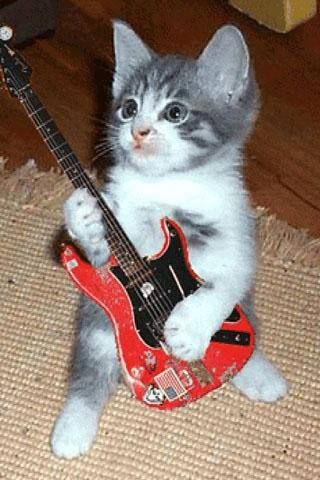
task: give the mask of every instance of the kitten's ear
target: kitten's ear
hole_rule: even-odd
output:
[[[207,91],[209,95],[219,102],[226,103],[232,103],[237,100],[245,88],[248,80],[250,67],[250,59],[248,49],[244,39],[240,31],[234,26],[228,25],[219,29],[212,38],[197,60],[198,66],[198,77],[202,88]]]
[[[144,64],[149,62],[152,58],[153,53],[142,41],[130,27],[126,23],[119,20],[113,21],[114,41],[115,63],[115,72],[113,82],[113,95],[116,96],[120,93],[123,86],[130,76],[133,70]]]

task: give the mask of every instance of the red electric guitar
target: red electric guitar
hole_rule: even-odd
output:
[[[195,400],[219,386],[238,372],[248,360],[254,349],[254,333],[240,306],[236,306],[219,331],[214,334],[204,356],[200,361],[188,363],[173,357],[166,346],[163,331],[164,324],[176,304],[201,287],[204,282],[193,270],[189,262],[186,240],[180,227],[170,218],[162,218],[161,225],[164,237],[163,247],[159,253],[145,258],[141,257],[85,172],[65,139],[31,87],[30,82],[31,69],[20,56],[9,47],[10,30],[2,26],[0,33],[0,62],[5,83],[11,95],[18,98],[61,168],[76,188],[86,188],[96,198],[106,225],[108,245],[112,254],[107,264],[100,268],[95,268],[85,261],[72,246],[63,246],[61,257],[64,268],[77,287],[104,310],[112,322],[116,339],[119,359],[121,363],[125,380],[135,397],[151,407],[162,409],[171,409]]]

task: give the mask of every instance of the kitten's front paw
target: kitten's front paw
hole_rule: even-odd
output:
[[[200,324],[199,320],[196,313],[193,313],[193,310],[188,309],[185,301],[177,305],[172,313],[166,322],[164,330],[165,340],[167,345],[174,356],[182,360],[189,361],[193,361],[201,359],[204,355],[210,341],[211,335],[207,328]]]
[[[102,218],[102,213],[95,198],[88,193],[87,189],[81,188],[74,191],[74,192],[65,203],[64,208],[65,223],[70,235],[80,243],[84,249],[89,259],[95,266],[99,266],[106,262],[108,255],[108,249],[105,237],[105,227]]]
[[[288,386],[286,381],[275,367],[265,358],[261,352],[255,351],[249,361],[243,368],[234,378],[232,382],[239,390],[252,400],[267,402],[269,403],[274,402],[283,397],[288,393]]]
[[[51,446],[53,453],[58,457],[68,459],[77,457],[88,452],[96,435],[98,424],[98,419],[96,414],[80,400],[74,399],[68,402],[58,417],[55,423],[51,439]]]
[[[98,207],[96,199],[84,188],[76,189],[67,200],[64,205],[65,222],[68,229],[75,238],[86,238],[89,242],[97,243],[104,237],[105,231],[102,219],[102,213],[99,207]]]

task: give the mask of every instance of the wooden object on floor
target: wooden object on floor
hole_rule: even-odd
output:
[[[196,57],[216,29],[226,23],[233,23],[241,29],[248,42],[262,93],[262,107],[255,130],[248,143],[246,177],[254,202],[265,206],[294,226],[306,228],[314,235],[320,236],[320,136],[318,132],[320,121],[320,97],[318,65],[318,47],[320,40],[320,20],[319,15],[286,35],[275,34],[234,9],[223,0],[204,0],[200,3],[182,0],[157,2],[116,0],[67,0],[60,2],[59,28],[52,38],[37,41],[23,50],[23,54],[34,69],[32,83],[84,165],[88,165],[95,154],[94,145],[99,137],[99,121],[107,107],[113,67],[113,56],[111,19],[117,17],[129,22],[141,37],[155,50],[161,53],[182,53]],[[47,169],[54,164],[40,138],[25,116],[22,107],[5,93],[1,93],[0,123],[0,154],[9,157],[9,169],[22,164],[29,158],[36,158],[40,168]]]
[[[248,0],[229,0],[230,4],[242,12],[248,15],[259,23],[266,26],[271,29],[281,33],[285,33],[291,30],[300,24],[305,22],[314,16],[317,10],[317,0],[270,0],[266,1]]]

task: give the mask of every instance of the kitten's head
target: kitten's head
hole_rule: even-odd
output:
[[[218,153],[227,145],[240,146],[251,128],[257,107],[257,89],[250,64],[247,46],[239,30],[231,26],[226,26],[217,31],[198,58],[194,59],[174,55],[160,56],[156,54],[147,47],[128,25],[117,20],[114,24],[115,69],[113,85],[113,106],[110,122],[109,139],[119,161],[124,161],[129,165],[152,175],[192,169],[221,157]]]

